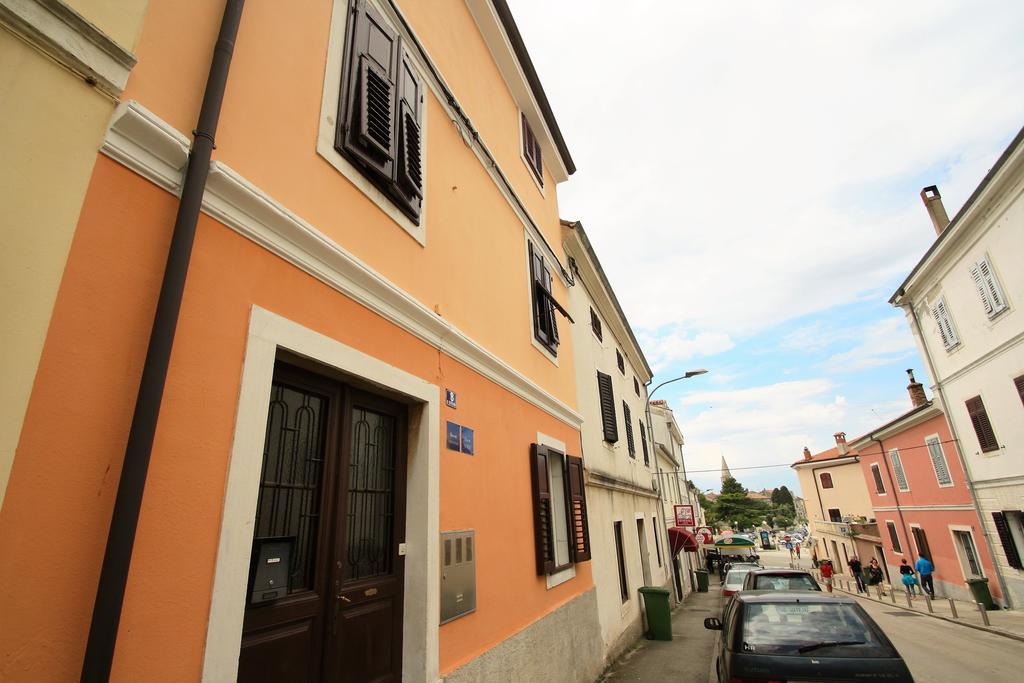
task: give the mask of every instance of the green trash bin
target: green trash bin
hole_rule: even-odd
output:
[[[662,588],[645,586],[638,589],[643,596],[648,627],[647,639],[668,641],[672,640],[671,620],[669,602],[670,591]]]
[[[997,609],[988,587],[988,578],[975,578],[967,579],[966,582],[972,594],[974,602],[983,604],[986,610],[993,610]]]
[[[694,574],[696,578],[697,590],[699,592],[708,592],[709,582],[709,573],[705,570],[695,570]]]

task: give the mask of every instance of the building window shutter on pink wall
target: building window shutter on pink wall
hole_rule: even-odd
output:
[[[881,495],[886,493],[883,481],[880,472],[880,467],[876,464],[871,465],[871,469],[877,493]]]
[[[886,526],[889,532],[890,539],[893,550],[898,553],[902,553],[902,550],[898,535],[894,522],[890,521],[886,521]]]
[[[939,439],[934,437],[926,440],[927,445],[930,457],[937,480],[940,486],[945,486],[953,483]]]
[[[902,491],[909,491],[909,486],[898,449],[892,449],[890,452],[890,457],[898,487]]]

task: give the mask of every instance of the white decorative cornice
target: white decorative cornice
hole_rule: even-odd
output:
[[[78,74],[104,92],[114,97],[119,97],[136,62],[136,57],[75,11],[59,0],[0,0],[0,22],[22,39],[70,70]]]
[[[574,409],[546,391],[331,240],[324,234],[223,163],[213,161],[203,202],[204,212],[299,268],[549,414],[576,429],[582,425],[582,417]],[[127,102],[118,107],[101,151],[164,189],[178,194],[188,151],[188,139],[136,102]]]

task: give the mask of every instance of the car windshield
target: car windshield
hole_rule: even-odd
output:
[[[782,603],[749,603],[745,605],[741,629],[737,631],[738,650],[745,653],[802,656],[841,657],[892,657],[896,654],[886,643],[879,639],[875,632],[853,605],[840,603],[814,603],[786,602]]]
[[[746,574],[753,570],[753,567],[738,567],[730,570],[725,577],[724,588],[735,590],[742,586]]]
[[[803,574],[788,574],[786,575],[759,575],[754,578],[754,589],[761,590],[820,590],[817,584],[809,575]]]

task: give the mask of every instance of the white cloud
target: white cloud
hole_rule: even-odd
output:
[[[901,359],[913,357],[916,351],[912,336],[902,314],[882,319],[860,329],[856,345],[848,350],[832,355],[825,363],[824,370],[829,373],[848,373],[889,364]]]
[[[677,329],[657,334],[647,333],[639,333],[638,339],[651,366],[656,372],[672,363],[705,356],[711,356],[734,348],[735,344],[727,334],[714,332],[701,332],[690,336],[685,330]]]

